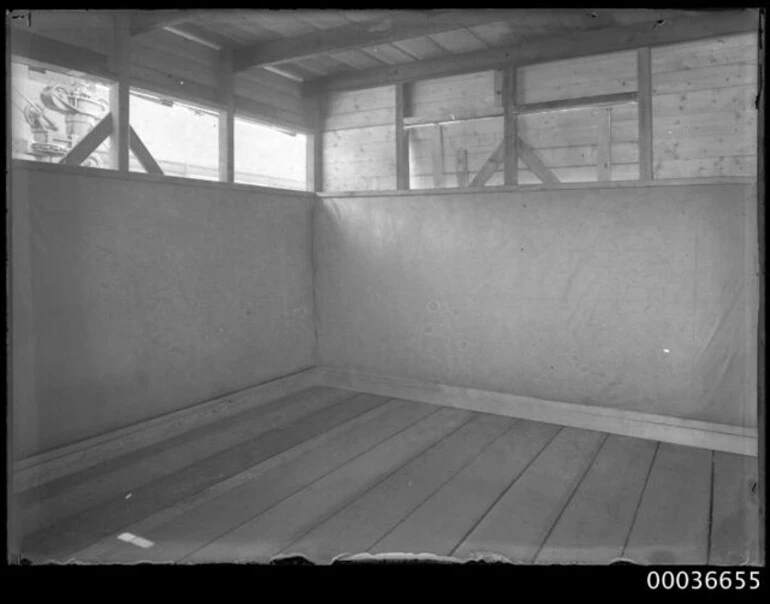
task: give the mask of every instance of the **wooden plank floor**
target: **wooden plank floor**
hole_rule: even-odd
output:
[[[372,395],[318,387],[281,399],[21,493],[16,498],[24,508],[22,555],[34,562],[67,561],[110,563],[268,561],[276,557],[298,554],[322,564],[346,553],[427,553],[464,559],[487,556],[522,563],[576,563],[605,564],[621,559],[646,564],[758,564],[757,459]]]

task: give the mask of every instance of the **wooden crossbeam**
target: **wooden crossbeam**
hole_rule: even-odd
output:
[[[149,174],[163,175],[164,173],[162,169],[133,128],[134,127],[130,127],[130,149],[134,154],[136,158],[147,172]]]
[[[556,184],[560,182],[558,178],[540,159],[537,155],[534,149],[519,136],[516,144],[519,158],[534,172],[543,183],[548,184]],[[470,187],[483,187],[489,179],[497,170],[503,162],[505,151],[506,142],[504,139],[491,155],[470,183]]]
[[[109,113],[69,151],[67,155],[63,157],[60,163],[64,165],[77,166],[82,164],[113,132],[113,115]]]
[[[529,167],[544,184],[556,184],[560,182],[558,178],[542,161],[531,146],[519,137],[518,140],[518,146],[519,156],[524,163]]]
[[[514,107],[514,113],[520,115],[549,112],[550,111],[570,109],[577,109],[587,107],[598,107],[621,104],[636,101],[638,97],[636,90],[631,92],[617,93],[590,96],[559,100],[534,103],[519,105]]]
[[[365,88],[501,68],[513,65],[520,66],[545,62],[676,43],[758,31],[758,9],[746,9],[706,14],[701,17],[688,17],[666,20],[662,23],[653,21],[591,31],[575,32],[542,38],[516,45],[434,59],[330,76],[307,82],[303,88],[308,93]]]
[[[526,104],[513,104],[511,111],[513,115],[523,115],[560,110],[609,106],[636,101],[638,96],[636,91],[630,92],[608,94]],[[505,107],[502,107],[482,112],[478,111],[465,112],[446,117],[446,113],[416,117],[404,118],[405,128],[412,128],[430,126],[437,124],[446,124],[477,119],[487,119],[505,116]]]
[[[290,38],[286,38],[254,45],[237,51],[234,63],[236,71],[262,66],[268,66],[315,56],[382,44],[499,21],[520,17],[522,13],[511,10],[444,10],[414,11],[392,11],[377,19],[345,25]]]
[[[497,170],[502,162],[504,157],[505,147],[504,140],[495,150],[472,180],[469,186],[472,187],[483,187],[489,179]]]
[[[137,11],[130,13],[131,25],[130,30],[132,36],[138,35],[169,26],[174,26],[194,19],[198,17],[210,17],[214,11],[210,10],[192,10],[188,9],[164,10],[153,10]]]

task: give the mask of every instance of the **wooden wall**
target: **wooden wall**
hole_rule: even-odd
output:
[[[394,189],[396,185],[395,152],[395,92],[392,86],[357,91],[347,91],[331,94],[326,100],[324,111],[326,116],[323,137],[323,175],[324,189],[333,191],[352,190],[383,190]]]
[[[652,49],[654,178],[714,176],[756,176],[757,150],[757,113],[754,101],[757,94],[757,75],[758,43],[755,33]]]
[[[757,34],[747,34],[652,49],[654,178],[756,176],[756,152]],[[501,72],[487,71],[412,83],[409,87],[408,118],[453,120],[460,116],[484,116],[488,117],[409,129],[410,188],[458,187],[458,173],[466,164],[470,181],[502,142]],[[606,157],[610,164],[609,180],[635,180],[639,178],[638,106],[635,101],[606,108],[586,108],[518,116],[519,135],[561,182],[589,182],[599,180],[598,162]],[[380,190],[395,187],[394,97],[393,86],[333,94],[328,98],[324,142],[325,191]],[[517,71],[517,103],[525,104],[637,90],[636,50],[521,67]],[[519,184],[537,184],[542,181],[520,159]],[[498,167],[486,185],[503,185],[502,168]]]

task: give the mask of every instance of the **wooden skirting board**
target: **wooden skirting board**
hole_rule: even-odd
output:
[[[242,412],[250,408],[267,403],[317,385],[318,377],[316,368],[310,368],[286,376],[149,420],[21,460],[14,464],[13,488],[16,493],[32,488],[113,458],[140,449],[182,433]]]
[[[608,408],[544,400],[504,393],[456,387],[355,372],[331,367],[311,368],[222,397],[18,461],[14,465],[13,488],[16,493],[29,489],[205,425],[314,386],[323,386],[428,403],[555,424],[757,457],[757,429]]]
[[[454,407],[458,408],[610,433],[750,456],[758,456],[757,429],[609,408],[544,400],[496,392],[456,387],[355,372],[331,367],[318,368],[319,385]]]

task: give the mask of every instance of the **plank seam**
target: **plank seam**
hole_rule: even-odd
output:
[[[455,472],[434,490],[422,501],[411,510],[384,534],[368,547],[369,551],[374,548],[389,535],[428,502],[437,493],[452,480],[473,463],[495,444],[506,436],[514,425],[520,422],[520,420],[514,419],[510,426],[500,435],[487,444],[466,463]]]
[[[168,507],[143,517],[124,527],[124,529],[136,533],[154,529],[174,520],[187,513],[193,511],[214,499],[224,495],[233,490],[243,487],[284,463],[290,463],[318,447],[322,446],[359,425],[378,417],[384,413],[387,404],[396,399],[383,399],[378,405],[360,415],[351,418],[325,432],[315,436],[273,456],[221,481],[194,493],[186,497],[172,507],[183,509],[176,511]],[[72,555],[74,559],[80,558],[93,547],[105,540],[101,539],[85,547]],[[149,522],[149,526],[144,525]]]
[[[660,442],[656,442],[655,450],[652,456],[643,487],[640,493],[631,523],[629,524],[629,528],[623,546],[620,557],[623,558],[626,556],[626,552],[630,538],[637,520],[638,513],[647,488],[652,471],[660,446]]]
[[[565,428],[560,427],[549,440],[548,439],[516,476],[512,479],[511,483],[507,486],[463,536],[454,548],[450,552],[450,557],[455,557],[457,550],[465,543],[467,539],[476,529],[489,514],[513,487],[519,479],[553,442]]]
[[[599,454],[607,442],[609,435],[604,433],[601,443],[597,448],[582,474],[562,506],[560,510],[540,544],[537,551],[531,560],[532,563],[536,562],[549,538],[580,487],[589,471],[593,466]]]
[[[419,458],[439,445],[473,421],[474,416],[470,415],[468,419],[464,421],[457,427],[427,447],[408,459],[402,464],[395,468],[354,496],[341,507],[330,513],[283,548],[280,551],[275,557],[287,550],[317,528],[341,513],[363,497]]]
[[[440,409],[436,409],[435,411],[411,423],[384,440],[376,443],[367,449],[338,466],[321,475],[311,482],[301,488],[282,498],[263,510],[217,536],[191,552],[182,557],[179,561],[183,561],[198,552],[212,544],[222,537],[236,530],[270,511],[281,504],[289,498],[321,481],[330,474],[336,471],[341,467],[354,461],[370,451],[414,426],[418,423],[426,420],[440,411]],[[384,402],[399,399],[389,398]]]

